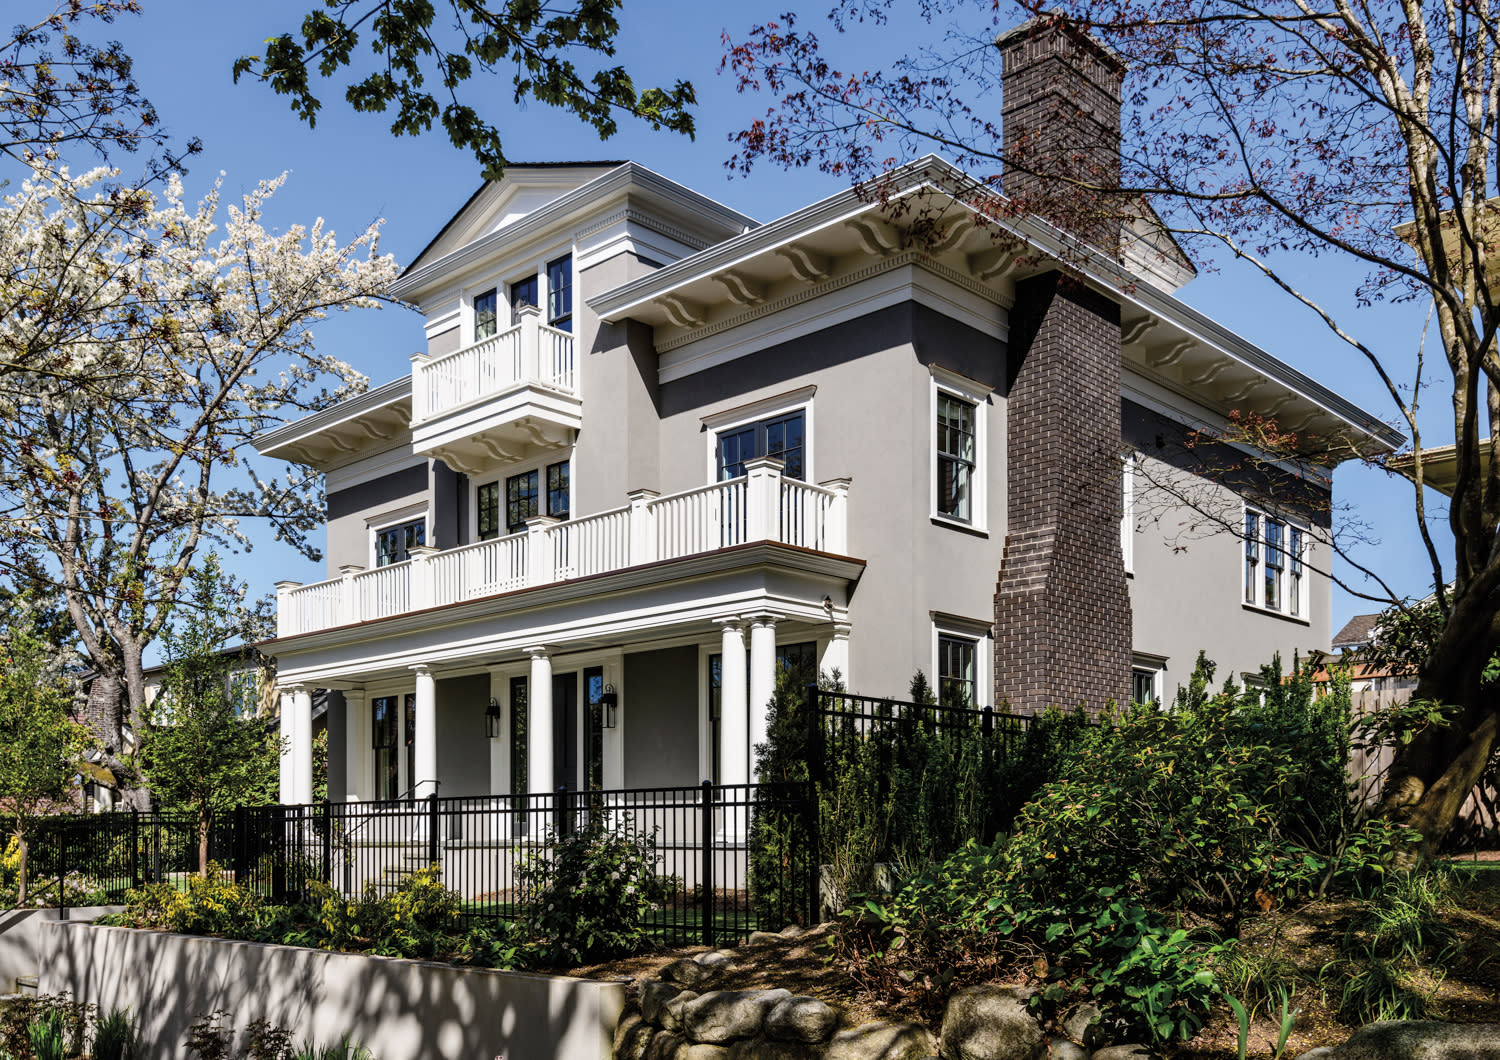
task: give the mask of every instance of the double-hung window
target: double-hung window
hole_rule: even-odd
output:
[[[568,519],[570,512],[570,465],[567,460],[549,465],[546,470],[547,482],[547,515],[560,519]]]
[[[805,416],[802,410],[722,430],[717,434],[717,475],[720,482],[745,475],[745,462],[760,457],[773,457],[784,462],[783,476],[802,481],[805,477]]]
[[[976,408],[974,404],[940,390],[937,396],[937,435],[936,440],[937,510],[940,515],[965,522],[973,522],[974,481],[977,461],[976,440]]]
[[[476,492],[477,537],[480,541],[494,539],[500,535],[499,508],[499,482],[491,482],[478,486]]]
[[[493,288],[483,293],[475,296],[473,304],[474,312],[474,337],[476,342],[492,337],[497,333],[497,290]]]
[[[548,285],[547,306],[547,323],[556,329],[572,332],[572,260],[570,255],[547,264]]]
[[[570,462],[565,460],[545,467],[545,496],[542,492],[542,470],[534,469],[505,478],[505,522],[501,523],[500,481],[480,484],[475,491],[476,527],[478,540],[488,540],[500,536],[502,524],[506,533],[517,533],[524,529],[527,520],[543,513],[554,518],[567,519],[570,515]]]
[[[511,318],[512,324],[519,323],[521,308],[527,306],[539,308],[538,279],[533,275],[510,284],[510,296]]]
[[[972,639],[944,634],[938,636],[938,696],[940,703],[946,706],[975,707],[978,687],[977,666],[978,642]]]
[[[1247,605],[1296,617],[1305,617],[1307,582],[1305,575],[1305,552],[1307,545],[1307,534],[1304,528],[1265,513],[1246,510],[1243,535],[1244,549],[1243,601]]]
[[[537,516],[539,512],[539,474],[535,470],[508,477],[506,481],[506,524],[508,533],[516,533],[525,528],[526,521]]]
[[[407,561],[411,548],[425,545],[425,518],[386,528],[376,531],[376,567]]]

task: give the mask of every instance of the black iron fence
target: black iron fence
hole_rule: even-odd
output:
[[[213,815],[208,854],[235,881],[280,904],[314,901],[316,883],[345,895],[388,894],[415,871],[437,865],[444,885],[458,894],[465,923],[519,919],[549,877],[545,867],[559,858],[567,843],[607,837],[633,846],[638,862],[647,866],[652,905],[646,916],[646,930],[667,945],[718,944],[793,922],[807,923],[814,912],[816,880],[804,864],[752,863],[756,816],[774,814],[794,822],[789,841],[812,850],[815,840],[801,834],[795,822],[810,821],[808,785],[716,785],[706,781],[698,786],[526,795],[240,807]],[[42,818],[31,832],[31,876],[56,881],[60,906],[120,900],[129,889],[147,882],[180,879],[198,869],[199,823],[192,815],[121,812]]]

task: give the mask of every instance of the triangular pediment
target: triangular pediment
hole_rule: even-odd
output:
[[[571,163],[511,164],[500,180],[485,182],[408,268],[414,269],[443,257],[487,235],[520,221],[535,211],[625,163],[612,161]]]

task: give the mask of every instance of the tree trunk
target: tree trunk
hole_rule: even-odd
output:
[[[199,848],[198,852],[199,876],[206,879],[208,875],[209,851],[209,845],[212,817],[211,810],[206,801],[199,810],[198,831]]]
[[[92,680],[85,709],[85,721],[98,735],[106,751],[116,755],[123,749],[124,696],[125,692],[122,678],[117,674],[100,670]]]
[[[14,833],[19,845],[17,908],[25,907],[28,901],[28,861],[29,845],[24,832],[19,829]]]

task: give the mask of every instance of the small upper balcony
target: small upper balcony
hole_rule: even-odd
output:
[[[465,474],[493,464],[524,460],[545,452],[567,448],[581,424],[582,404],[577,381],[574,335],[542,323],[538,309],[525,305],[515,326],[456,351],[435,358],[416,354],[412,359],[412,442],[415,453],[440,460]]]
[[[411,559],[370,570],[355,566],[341,568],[342,578],[306,585],[278,582],[277,636],[296,636],[654,564],[665,564],[659,575],[664,582],[676,576],[671,562],[761,543],[841,556],[846,555],[848,479],[836,479],[817,485],[783,477],[779,460],[763,458],[746,463],[747,475],[665,497],[647,489],[633,492],[628,506],[573,520],[532,519],[520,533],[450,549],[415,548]]]

